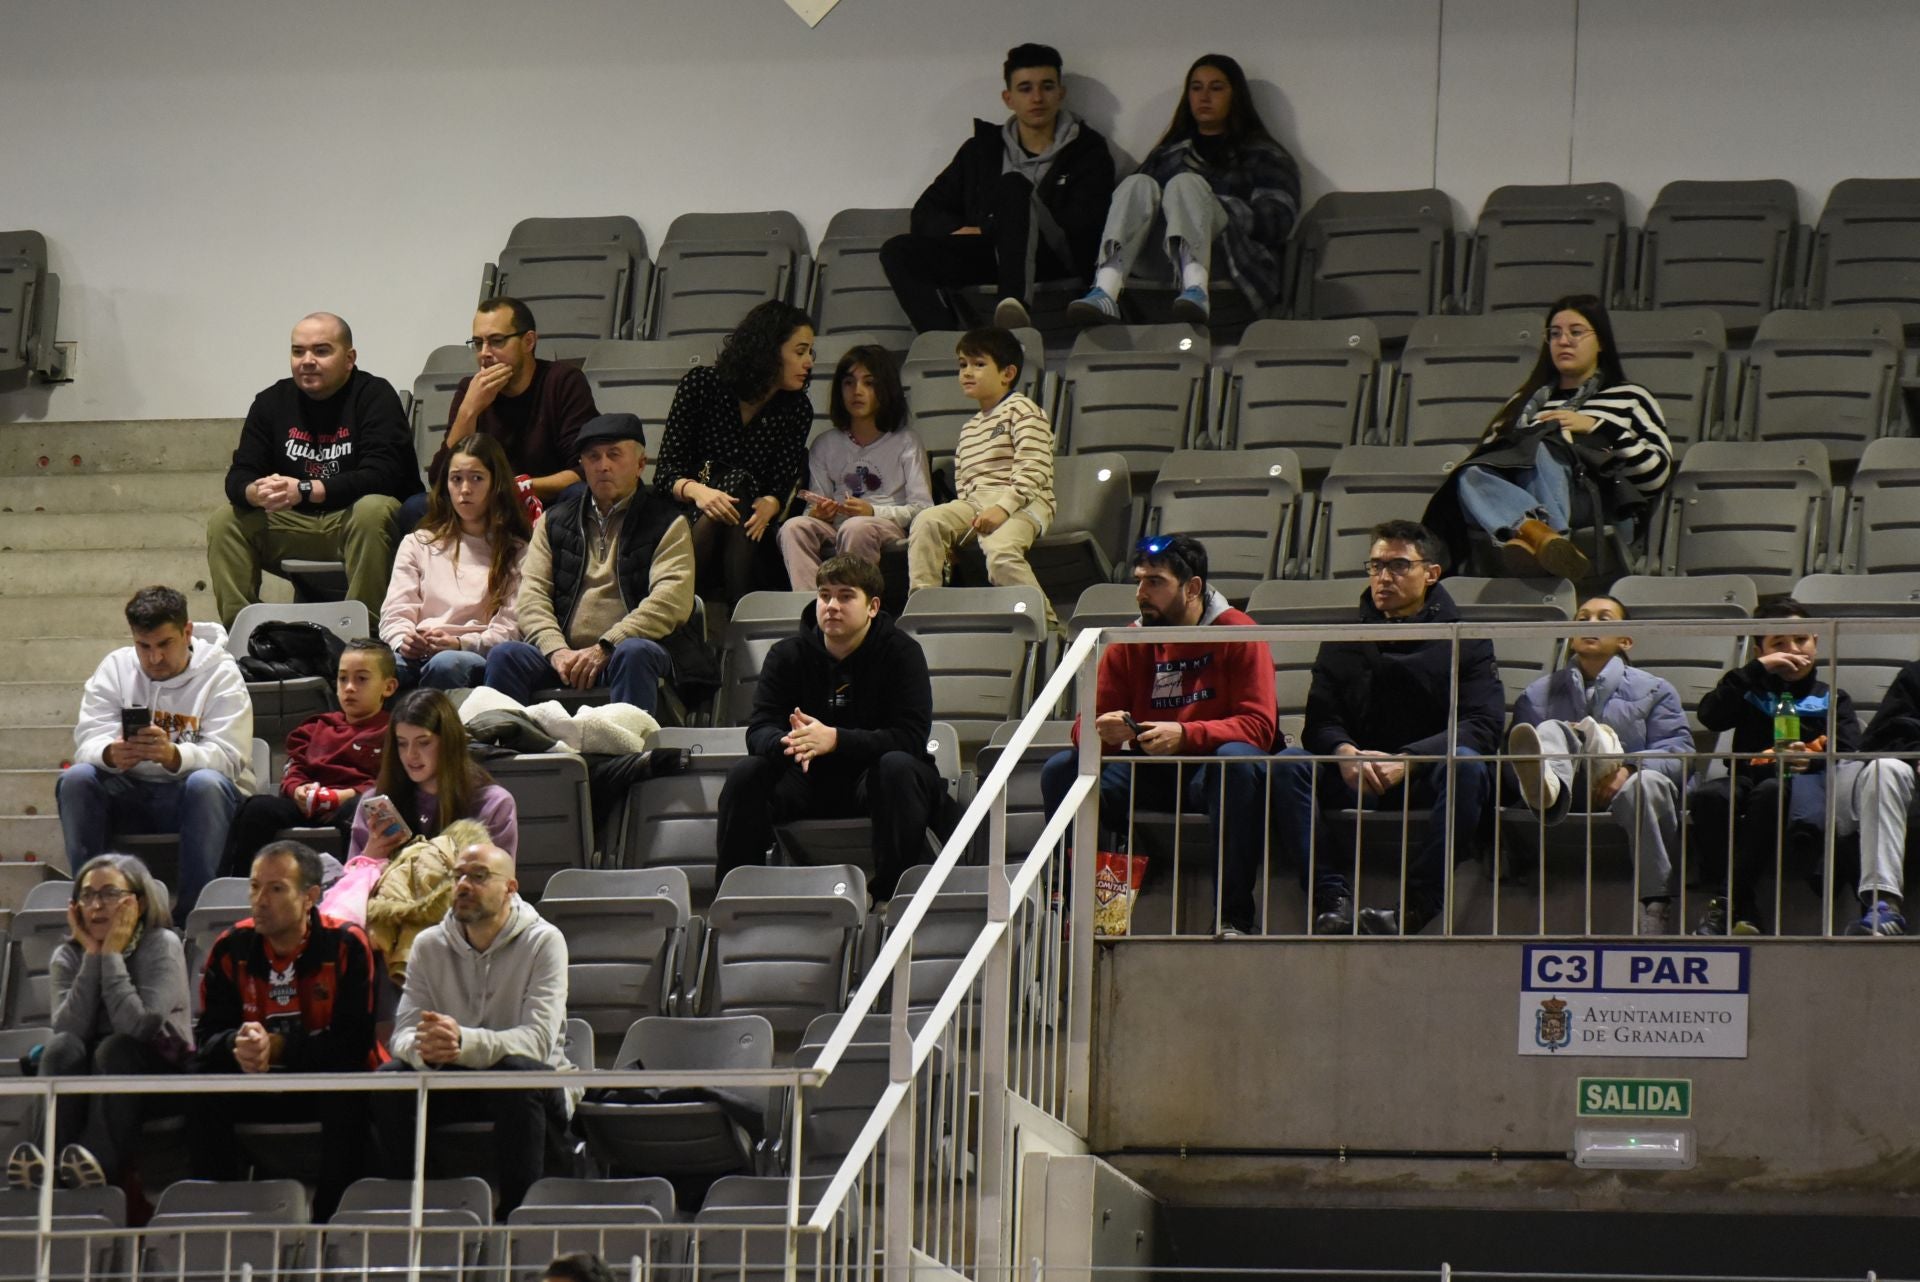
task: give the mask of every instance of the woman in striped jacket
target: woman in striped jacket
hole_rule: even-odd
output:
[[[1506,572],[1523,576],[1546,574],[1578,581],[1590,565],[1571,537],[1575,487],[1594,486],[1600,501],[1590,523],[1620,525],[1635,518],[1673,475],[1672,449],[1657,400],[1648,390],[1630,381],[1621,366],[1608,313],[1598,297],[1583,295],[1559,299],[1548,311],[1542,349],[1531,375],[1494,417],[1483,439],[1430,502],[1424,523],[1449,543],[1455,566],[1464,563],[1470,528],[1485,530],[1498,543]]]

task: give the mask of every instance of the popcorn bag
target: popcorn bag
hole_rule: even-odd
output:
[[[1147,867],[1147,856],[1100,850],[1097,860],[1094,888],[1095,905],[1094,936],[1126,936],[1129,932],[1132,911]]]

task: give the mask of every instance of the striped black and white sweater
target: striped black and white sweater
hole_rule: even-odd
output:
[[[1645,388],[1629,382],[1599,390],[1577,408],[1600,423],[1585,439],[1585,443],[1612,451],[1606,470],[1607,476],[1632,483],[1642,494],[1650,495],[1666,487],[1673,474],[1673,451],[1657,399]],[[1553,410],[1566,403],[1567,395],[1550,396],[1542,410]]]

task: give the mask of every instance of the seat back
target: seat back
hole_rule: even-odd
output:
[[[1356,578],[1364,575],[1364,563],[1372,547],[1371,530],[1381,522],[1419,514],[1444,477],[1462,458],[1461,450],[1448,446],[1373,447],[1356,445],[1340,451],[1321,486],[1319,508],[1313,523],[1312,542],[1306,564],[1315,577]]]
[[[1727,349],[1726,326],[1717,310],[1706,308],[1676,308],[1661,312],[1614,311],[1610,316],[1621,361],[1629,379],[1650,391],[1659,402],[1667,433],[1675,448],[1708,439],[1721,416],[1722,363]]]
[[[985,742],[995,724],[1021,715],[1032,698],[1047,631],[1045,602],[1038,588],[929,588],[913,593],[899,619],[897,627],[915,638],[925,655],[932,683],[934,719],[951,723],[964,743],[974,748]]]
[[[691,895],[685,871],[665,866],[656,868],[613,870],[573,868],[554,873],[538,906],[541,915],[561,929],[568,946],[568,1013],[591,1026],[595,1045],[611,1051],[635,1017],[672,1012],[678,964],[691,914]]]
[[[888,1016],[869,1016],[860,1021],[828,1079],[818,1087],[802,1088],[797,1095],[802,1114],[801,1156],[803,1173],[830,1177],[840,1166],[888,1086],[891,1048]],[[796,1055],[796,1064],[814,1064],[843,1017],[831,1014],[818,1017],[808,1027]],[[985,924],[985,895],[982,889],[973,933],[977,936]],[[921,922],[921,930],[935,925],[931,914]],[[920,931],[915,932],[917,954]]]
[[[660,446],[666,421],[681,378],[694,366],[712,364],[718,341],[709,335],[689,338],[635,342],[610,340],[593,344],[587,351],[582,369],[593,391],[596,408],[602,413],[630,412],[642,420],[649,452],[649,471]]]
[[[1526,381],[1544,342],[1538,313],[1502,315],[1425,317],[1414,322],[1400,360],[1395,380],[1391,417],[1393,438],[1412,445],[1444,445],[1468,449],[1482,439],[1490,421]]]
[[[12,381],[31,371],[44,371],[52,342],[58,304],[58,279],[48,271],[49,259],[44,234],[30,230],[0,232],[0,380]]]
[[[1816,566],[1823,547],[1829,504],[1830,469],[1823,445],[1811,442],[1705,442],[1689,448],[1666,495],[1659,561],[1663,575],[1741,573],[1750,576],[1761,593],[1783,592]]]
[[[807,240],[795,215],[778,210],[757,213],[685,214],[672,221],[655,263],[653,297],[647,332],[650,338],[719,337],[731,332],[751,308],[768,300],[791,300],[807,266]]]
[[[844,1008],[858,938],[867,913],[865,875],[851,864],[796,868],[746,866],[731,870],[710,907],[700,1000],[704,1014],[761,1014],[773,1028],[777,1051],[790,1051],[815,1015]]]
[[[518,755],[488,762],[488,771],[515,799],[519,840],[516,874],[522,896],[532,902],[540,899],[549,880],[558,870],[587,868],[593,861],[594,842],[593,821],[594,811],[589,789],[589,770],[584,756],[563,751]]]
[[[1055,516],[1047,531],[1028,548],[1027,561],[1050,600],[1070,601],[1091,585],[1108,583],[1126,562],[1131,528],[1131,482],[1126,457],[1118,453],[1094,453],[1054,458]]]
[[[1864,306],[1893,308],[1907,328],[1920,328],[1920,179],[1854,179],[1837,182],[1830,192],[1813,236],[1807,294],[1810,308]]]
[[[1232,601],[1243,602],[1258,583],[1282,576],[1293,553],[1292,534],[1301,481],[1299,457],[1289,449],[1241,450],[1229,451],[1182,450],[1170,456],[1162,466],[1148,497],[1146,524],[1148,533],[1187,534],[1206,545],[1209,583]]]
[[[237,658],[247,655],[249,640],[254,630],[263,623],[281,621],[313,622],[331,631],[343,641],[373,635],[372,621],[366,604],[352,600],[303,603],[257,603],[243,607],[227,637],[227,650]],[[284,742],[286,734],[310,716],[336,708],[336,696],[332,683],[322,677],[304,677],[283,681],[248,681],[247,686],[253,708],[255,732],[271,744]]]
[[[59,1236],[52,1242],[47,1276],[55,1278],[94,1278],[105,1282],[127,1276],[130,1253],[127,1238],[117,1235],[127,1227],[125,1193],[116,1186],[76,1190],[56,1189],[53,1193],[52,1231]],[[35,1251],[40,1189],[0,1189],[0,1278],[7,1282],[32,1282],[41,1276]]]
[[[961,428],[981,410],[978,404],[961,393],[956,374],[956,344],[962,336],[958,331],[929,331],[915,337],[900,372],[908,407],[908,424],[921,442],[931,472],[951,483],[954,457]],[[1045,345],[1037,329],[1024,328],[1013,331],[1027,359],[1017,378],[1018,389],[1043,406],[1047,407]]]
[[[1184,324],[1105,326],[1084,331],[1074,342],[1064,373],[1061,402],[1054,419],[1061,453],[1117,452],[1125,456],[1132,472],[1152,475],[1170,453],[1189,446],[1205,425],[1211,343],[1207,336]]]
[[[1920,618],[1920,572],[1867,575],[1822,573],[1806,576],[1795,585],[1792,595],[1818,617]],[[1838,685],[1849,694],[1863,722],[1876,712],[1887,690],[1902,669],[1914,662],[1916,654],[1911,633],[1842,633],[1835,652],[1838,663]],[[1822,652],[1820,674],[1823,680],[1826,655]]]
[[[408,1227],[411,1181],[361,1178],[346,1189],[322,1239],[321,1266],[333,1277],[358,1276],[363,1282],[409,1270]],[[484,1276],[487,1268],[486,1247],[491,1234],[493,1194],[484,1178],[470,1176],[451,1179],[431,1179],[423,1182],[423,1226],[433,1231],[422,1235],[419,1261],[421,1276],[439,1282],[460,1282]]]
[[[1820,441],[1834,462],[1856,462],[1868,443],[1888,433],[1898,420],[1896,389],[1905,347],[1899,314],[1889,308],[1853,308],[1839,311],[1774,311],[1761,320],[1748,355],[1747,371],[1741,387],[1739,419],[1744,436],[1764,441]]]
[[[1684,579],[1629,575],[1616,581],[1608,593],[1626,607],[1631,620],[1710,618],[1733,619],[1750,618],[1760,596],[1753,581],[1742,574],[1692,576]],[[1636,637],[1631,654],[1634,665],[1668,680],[1675,688],[1687,713],[1693,718],[1700,701],[1747,650],[1744,636],[1683,636],[1671,635]]]
[[[189,981],[190,1014],[198,1017],[201,988],[199,978],[211,948],[221,933],[251,915],[249,879],[241,877],[221,877],[208,881],[187,917],[183,933],[183,948]]]
[[[412,434],[418,461],[424,470],[438,451],[450,426],[453,400],[459,384],[476,371],[475,356],[463,343],[435,347],[413,384],[409,411]]]
[[[751,713],[759,673],[769,651],[781,640],[798,634],[802,618],[814,601],[814,593],[791,591],[754,591],[740,598],[727,626],[721,657],[721,688],[714,714],[717,724],[745,724]]]
[[[52,1012],[50,971],[52,954],[71,935],[66,915],[71,882],[41,882],[34,887],[22,909],[14,913],[7,931],[6,999],[3,1005],[7,1027],[35,1026],[49,1024]]]
[[[1719,312],[1729,331],[1751,332],[1764,314],[1784,304],[1794,279],[1794,254],[1798,223],[1798,195],[1786,180],[1716,181],[1681,180],[1665,185],[1645,218],[1636,301],[1641,309],[1662,310],[1677,307],[1709,307]]]
[[[1444,583],[1464,622],[1571,621],[1578,606],[1574,585],[1559,579],[1447,577]],[[1557,638],[1501,638],[1494,641],[1496,660],[1509,708],[1532,680],[1555,667],[1562,645]]]
[[[1008,778],[1006,793],[1006,857],[1009,864],[1025,859],[1049,818],[1041,786],[1041,770],[1049,758],[1070,744],[1069,721],[1046,721]],[[976,776],[983,780],[998,764],[1017,722],[1006,722],[996,729],[976,757]],[[924,875],[909,868],[896,888],[896,898],[919,885]],[[985,858],[987,835],[984,831],[977,835],[975,844],[979,857]],[[921,960],[917,945],[913,965]]]
[[[1220,422],[1220,445],[1226,449],[1280,447],[1294,449],[1306,471],[1323,472],[1341,447],[1365,443],[1374,426],[1374,400],[1380,353],[1380,336],[1370,319],[1356,318],[1345,321],[1259,320],[1247,328],[1230,364]]]
[[[725,780],[724,763],[729,758],[695,758],[695,768],[681,774],[651,778],[637,785],[630,799],[622,851],[622,862],[629,868],[677,867],[685,871],[692,896],[703,901],[715,890],[716,846],[719,796]]]
[[[1274,580],[1255,586],[1246,611],[1257,623],[1279,625],[1332,624],[1356,625],[1360,620],[1360,600],[1365,587],[1349,578],[1333,580]],[[1321,642],[1314,640],[1270,641],[1281,730],[1297,736],[1304,721],[1304,711]]]
[[[246,1267],[255,1278],[278,1279],[300,1269],[310,1221],[306,1190],[297,1179],[268,1179],[253,1181],[178,1181],[162,1190],[140,1241],[140,1271],[147,1276],[214,1280],[236,1275]]]
[[[1438,189],[1330,193],[1321,196],[1304,215],[1295,234],[1293,316],[1324,320],[1372,319],[1383,343],[1396,344],[1407,338],[1413,320],[1439,311],[1451,288],[1453,232],[1450,200]]]
[[[507,1282],[540,1282],[548,1263],[561,1255],[582,1252],[593,1254],[615,1266],[616,1277],[633,1258],[654,1269],[681,1262],[680,1238],[652,1230],[679,1220],[672,1183],[661,1177],[589,1179],[547,1176],[531,1186],[524,1201],[507,1216]]]
[[[1500,187],[1487,196],[1474,233],[1468,267],[1465,310],[1478,313],[1523,312],[1539,316],[1560,297],[1592,294],[1607,303],[1623,285],[1625,197],[1616,183],[1587,183],[1573,185]]]
[[[906,352],[914,338],[913,328],[898,302],[880,261],[880,249],[889,238],[909,231],[910,211],[906,209],[856,209],[840,211],[832,217],[818,248],[809,305],[819,336],[858,331],[873,335],[878,342],[896,352]]]
[[[635,337],[636,300],[645,298],[648,269],[645,237],[637,222],[629,216],[526,219],[515,226],[498,264],[495,293],[519,298],[534,312],[544,356],[566,359],[582,357],[597,340]]]
[[[1920,499],[1920,439],[1884,438],[1868,444],[1850,484],[1840,569],[1850,572],[1884,573],[1920,570],[1920,522],[1914,518],[1915,502]]]

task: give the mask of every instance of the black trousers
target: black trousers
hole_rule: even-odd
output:
[[[1074,275],[1046,233],[1052,229],[1050,216],[1037,200],[1032,185],[1020,174],[1005,174],[998,182],[990,223],[977,235],[902,235],[891,238],[881,248],[881,263],[900,303],[918,333],[956,328],[957,319],[938,291],[976,284],[995,284],[998,296],[1026,300],[1035,275],[1053,278]]]
[[[56,1117],[56,1148],[75,1142],[88,1149],[100,1163],[110,1182],[117,1182],[131,1158],[149,1108],[145,1097],[137,1094],[65,1095],[58,1099]],[[39,1077],[145,1075],[180,1072],[180,1066],[164,1057],[153,1044],[125,1034],[109,1034],[91,1047],[72,1033],[56,1033],[46,1042],[39,1062]],[[172,1097],[154,1096],[154,1112],[168,1112]],[[35,1130],[25,1138],[38,1145],[42,1136],[36,1109]]]
[[[243,799],[231,822],[227,845],[217,875],[248,877],[255,854],[281,830],[296,827],[334,826],[341,830],[344,839],[349,837],[358,800],[357,794],[327,820],[316,822],[303,815],[296,803],[278,792],[257,794]]]
[[[206,1180],[237,1180],[245,1177],[235,1126],[246,1123],[318,1123],[321,1129],[321,1163],[313,1210],[316,1224],[330,1217],[346,1187],[367,1172],[366,1156],[370,1094],[358,1092],[299,1092],[273,1094],[191,1095],[190,1147],[195,1178]]]
[[[766,587],[771,581],[769,567],[778,561],[778,523],[770,524],[758,542],[746,537],[743,525],[733,526],[702,516],[693,522],[690,533],[696,564],[696,591],[706,601],[722,601],[731,606],[748,593]],[[752,496],[738,496],[744,519],[751,514]],[[787,586],[782,573],[780,587]]]
[[[566,1103],[560,1088],[509,1091],[448,1091],[433,1095],[428,1099],[429,1125],[483,1121],[491,1121],[499,1216],[503,1218],[523,1201],[529,1187],[544,1174],[549,1146],[563,1139],[567,1125]],[[371,1096],[374,1131],[385,1172],[389,1178],[411,1179],[414,1161],[415,1097],[412,1093],[380,1092]],[[525,1056],[509,1055],[489,1067],[488,1071],[547,1071],[552,1066]],[[381,1068],[381,1072],[413,1072],[412,1067],[396,1059]],[[460,1068],[442,1068],[433,1071],[458,1072]]]
[[[717,845],[719,878],[735,867],[765,864],[777,824],[803,818],[871,817],[874,875],[869,887],[876,900],[890,899],[901,872],[925,858],[925,836],[944,796],[944,783],[932,764],[902,751],[885,752],[849,785],[847,772],[819,769],[806,773],[785,759],[749,756],[730,768],[719,802]]]

